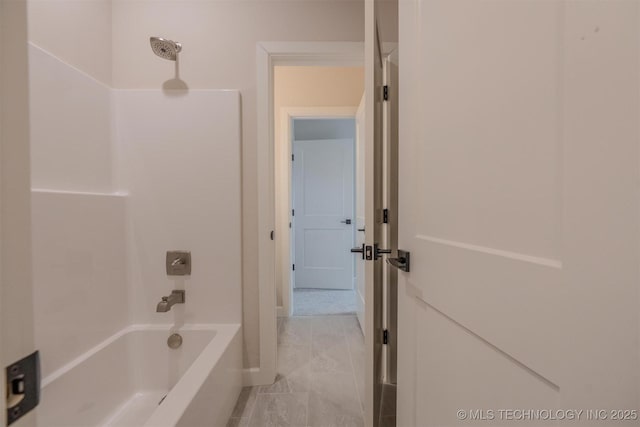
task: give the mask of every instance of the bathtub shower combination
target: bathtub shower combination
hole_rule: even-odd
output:
[[[186,90],[176,93],[157,90],[114,90],[34,44],[30,44],[32,159],[32,220],[33,224],[35,333],[42,360],[42,394],[36,417],[40,427],[78,427],[101,426],[134,427],[222,427],[226,425],[242,387],[240,156],[240,94],[233,90]],[[181,44],[154,36],[149,41],[154,54],[176,62]]]

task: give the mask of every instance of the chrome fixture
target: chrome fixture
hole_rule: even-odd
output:
[[[190,275],[191,273],[191,256],[190,252],[186,251],[167,251],[166,256],[166,273],[171,276]]]
[[[158,37],[150,37],[150,44],[153,51],[156,55],[162,58],[167,60],[176,61],[177,57],[177,54],[181,51],[182,47],[180,43]]]
[[[180,347],[182,345],[183,339],[181,335],[177,333],[173,333],[175,334],[170,335],[167,341],[167,345],[172,349],[176,349]]]
[[[358,253],[362,254],[362,259],[365,260],[366,254],[366,248],[364,242],[361,247],[355,247],[350,250],[351,253]]]
[[[388,258],[386,262],[402,271],[406,272],[410,272],[410,252],[398,249],[397,252],[399,257],[395,258]]]
[[[378,244],[371,245],[367,245],[363,243],[361,247],[355,247],[350,250],[351,253],[357,253],[362,254],[362,260],[371,261],[375,261],[383,257],[383,255],[389,255],[393,253],[393,250],[389,249],[383,249],[379,248]],[[400,270],[406,272],[410,272],[410,252],[405,250],[397,249],[397,257],[390,257],[386,259],[387,263]]]
[[[174,304],[185,304],[185,290],[173,290],[170,296],[163,296],[162,301],[157,304],[156,312],[168,312]]]

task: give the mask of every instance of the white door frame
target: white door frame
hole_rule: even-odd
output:
[[[270,235],[275,229],[274,135],[273,80],[274,67],[284,65],[297,66],[364,66],[364,43],[360,42],[258,42],[256,60],[257,70],[257,136],[258,150],[257,154],[258,180],[258,270],[260,337],[260,367],[245,370],[244,381],[246,385],[272,384],[276,378],[277,336],[277,319],[275,269],[275,244]]]
[[[12,59],[0,61],[0,227],[2,238],[0,242],[0,351],[0,425],[5,425],[7,418],[5,388],[5,366],[23,358],[35,351],[31,254],[31,205],[29,115],[27,21],[27,5],[25,1],[2,2],[0,4],[0,50],[4,58]],[[36,425],[35,409],[15,422],[15,427]]]
[[[281,210],[281,218],[276,218],[277,223],[283,224],[289,222],[289,214],[292,208],[292,175],[290,158],[292,154],[292,127],[293,119],[300,118],[327,119],[351,118],[355,120],[357,107],[346,106],[344,107],[282,107],[280,111],[282,136],[281,141],[276,141],[281,147],[279,158],[281,165],[288,165],[285,172],[287,174],[286,187],[282,188],[276,180],[275,189],[275,195],[276,201],[286,198],[287,204],[286,208]],[[281,226],[282,231],[278,237],[282,245],[280,247],[281,261],[280,266],[275,267],[281,269],[284,284],[282,291],[282,306],[278,306],[278,317],[287,317],[292,315],[293,307],[292,300],[293,284],[290,273],[292,243],[292,230],[287,227]]]

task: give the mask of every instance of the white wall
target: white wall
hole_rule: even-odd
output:
[[[107,338],[130,323],[127,272],[127,253],[125,231],[126,197],[119,195],[33,191],[32,196],[34,294],[36,341],[42,357],[42,375],[46,376]]]
[[[126,196],[114,194],[114,180],[112,90],[105,82],[110,81],[110,50],[103,41],[110,38],[110,19],[104,20],[105,1],[30,1],[29,6],[30,29],[29,60],[32,205],[35,339],[42,356],[42,372],[45,377],[113,334],[131,321],[128,277],[127,273]]]
[[[240,99],[238,91],[191,91],[180,96],[170,96],[158,90],[117,91],[115,103],[121,185],[126,187],[130,195],[129,224],[129,260],[133,293],[133,320],[138,323],[240,323],[242,319],[241,253],[240,134]],[[165,254],[167,250],[190,250],[192,259],[192,275],[168,277],[165,271]],[[174,289],[186,289],[186,304],[174,306],[169,313],[156,313],[156,304]]]
[[[28,0],[29,40],[73,67],[78,69],[104,84],[111,85],[112,81],[112,0]]]
[[[111,91],[109,87],[80,70],[75,68],[30,42],[29,49],[29,78],[30,88],[32,187],[41,189],[94,192],[110,192],[113,188],[112,130]]]

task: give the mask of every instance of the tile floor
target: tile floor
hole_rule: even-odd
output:
[[[295,316],[323,315],[354,314],[357,308],[356,291],[352,290],[305,289],[294,289],[293,294],[293,312]]]
[[[244,387],[227,426],[256,426],[337,427],[364,426],[363,411],[364,375],[364,339],[355,315],[343,316],[312,316],[280,318],[278,322],[278,376],[274,385],[258,387]]]

